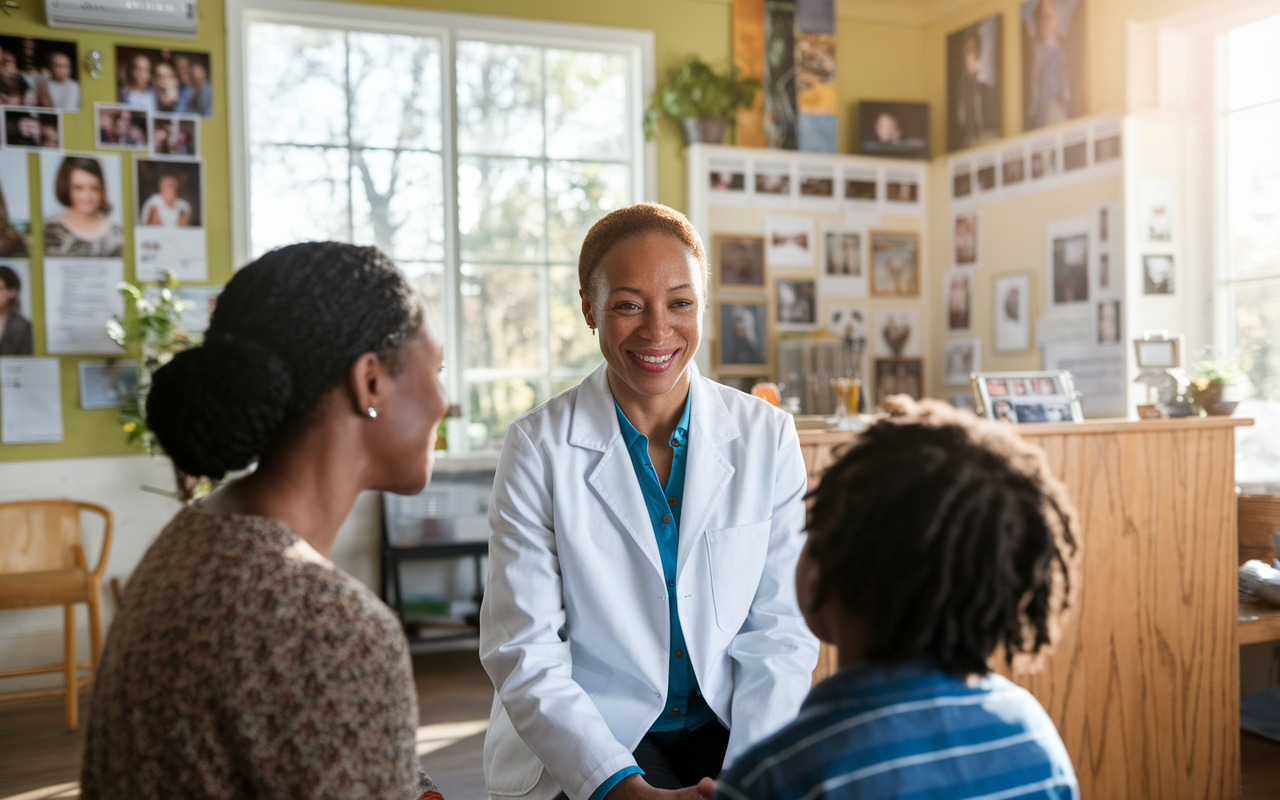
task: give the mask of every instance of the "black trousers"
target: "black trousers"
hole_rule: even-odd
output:
[[[729,731],[717,721],[713,721],[670,743],[666,743],[651,734],[646,735],[633,753],[638,765],[645,773],[643,779],[656,788],[673,790],[696,785],[704,777],[717,778],[720,772],[727,749]],[[567,796],[562,792],[553,800],[567,800]]]

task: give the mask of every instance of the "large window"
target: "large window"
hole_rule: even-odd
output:
[[[1240,432],[1236,477],[1239,484],[1280,484],[1280,145],[1280,47],[1280,16],[1229,31],[1226,38],[1226,75],[1223,120],[1226,187],[1225,264],[1222,289],[1227,324],[1222,327],[1222,350],[1241,359],[1246,366],[1251,392],[1237,413],[1256,418],[1256,428]]]
[[[646,196],[639,112],[651,42],[645,34],[384,9],[371,12],[395,19],[369,20],[370,7],[354,7],[363,18],[335,19],[331,10],[349,7],[270,0],[271,8],[241,9],[243,86],[244,258],[290,242],[329,238],[379,246],[392,256],[421,291],[448,346],[446,381],[453,399],[462,405],[467,436],[450,439],[451,451],[498,442],[512,419],[579,381],[599,363],[600,355],[579,312],[576,265],[580,241],[597,218]]]

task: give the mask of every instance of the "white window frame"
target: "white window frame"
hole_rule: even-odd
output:
[[[653,31],[513,18],[317,0],[229,0],[225,3],[232,243],[232,259],[235,270],[248,263],[251,210],[249,194],[247,113],[245,83],[248,31],[252,23],[269,22],[438,37],[441,41],[442,153],[444,194],[444,273],[442,287],[444,319],[439,321],[445,340],[446,389],[450,401],[461,405],[464,423],[470,412],[463,352],[464,319],[460,309],[461,263],[458,222],[455,67],[456,41],[468,39],[623,53],[630,57],[631,85],[639,88],[630,99],[633,199],[656,200],[657,167],[656,146],[641,135],[645,102],[655,89]],[[450,437],[450,453],[465,452],[465,437]]]

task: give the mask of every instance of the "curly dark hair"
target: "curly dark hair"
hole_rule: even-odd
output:
[[[926,656],[951,673],[986,675],[990,656],[1002,645],[1008,665],[1016,655],[1036,656],[1056,639],[1059,621],[1070,603],[1077,552],[1075,511],[1062,484],[1050,474],[1044,452],[1021,439],[1009,426],[984,421],[935,401],[915,403],[896,397],[890,405],[898,415],[874,424],[837,460],[810,494],[809,552],[819,569],[814,611],[833,593],[845,609],[862,616],[871,631],[867,659],[895,663]]]
[[[155,373],[146,404],[147,422],[174,463],[187,474],[221,478],[226,472],[246,467],[275,444],[305,429],[322,397],[345,380],[352,364],[365,353],[377,353],[393,372],[398,368],[397,351],[423,329],[425,310],[420,297],[391,260],[378,249],[334,242],[295,244],[269,252],[237,273],[219,296],[203,346],[185,350]]]

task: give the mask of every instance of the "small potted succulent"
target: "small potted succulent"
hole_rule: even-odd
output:
[[[1209,416],[1230,416],[1238,405],[1238,401],[1223,399],[1228,389],[1236,385],[1244,375],[1237,362],[1227,360],[1219,361],[1206,360],[1193,367],[1190,384],[1191,392],[1197,404]]]
[[[757,79],[742,77],[740,69],[731,65],[719,70],[696,57],[692,57],[671,71],[667,86],[656,91],[651,98],[645,118],[645,139],[654,140],[657,118],[660,112],[682,123],[687,142],[723,143],[726,127],[734,121],[739,108],[750,107],[761,84]]]

